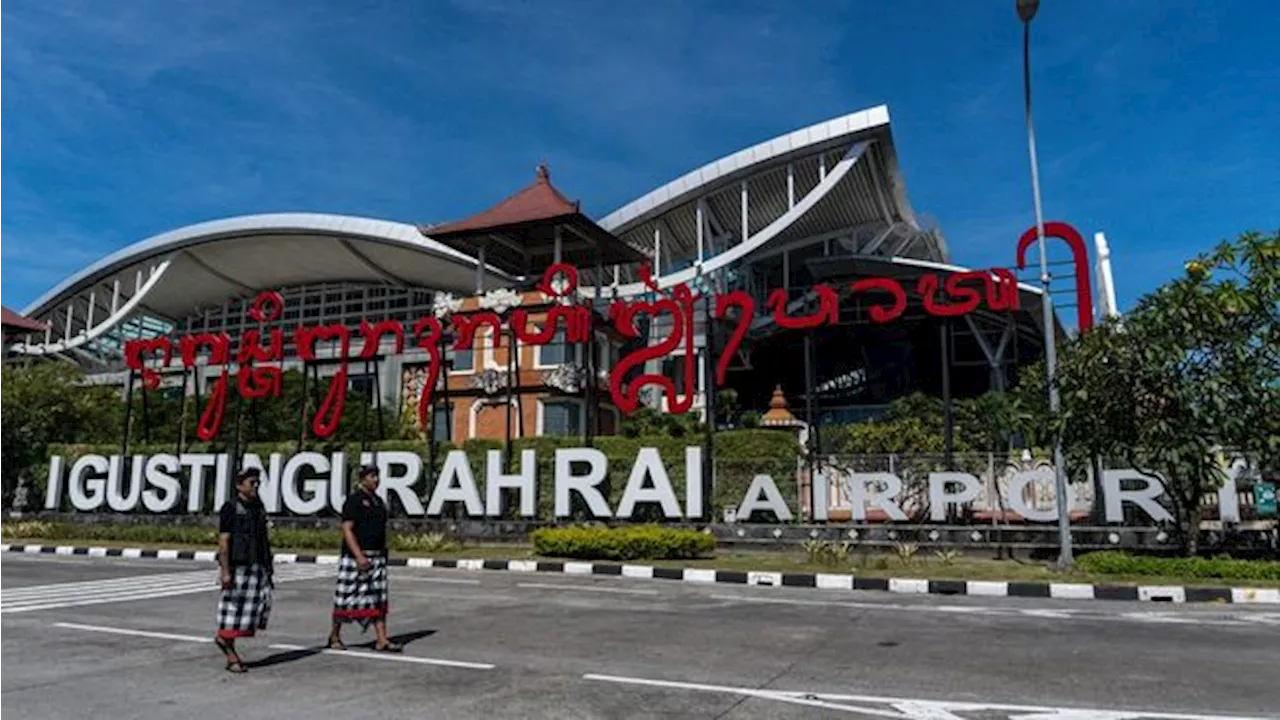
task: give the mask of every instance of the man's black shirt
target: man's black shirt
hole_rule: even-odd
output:
[[[271,553],[269,544],[266,511],[261,501],[247,502],[237,497],[223,504],[219,514],[219,532],[230,534],[229,561],[230,566],[244,566],[259,564],[271,568]]]
[[[368,492],[362,488],[347,497],[343,507],[341,518],[343,522],[352,522],[354,535],[362,551],[375,551],[386,552],[386,534],[387,510],[385,502],[375,494]],[[344,555],[355,555],[344,540],[341,550]]]

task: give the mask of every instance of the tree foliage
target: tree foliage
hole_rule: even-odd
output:
[[[0,402],[3,406],[3,501],[7,507],[20,478],[46,460],[45,451],[50,443],[86,442],[108,442],[117,437],[122,417],[121,394],[118,389],[77,385],[82,376],[78,369],[61,362],[7,363],[0,372]]]
[[[664,413],[646,406],[642,406],[635,412],[623,417],[618,433],[627,438],[650,437],[697,438],[703,430],[703,425],[693,413],[678,414]]]
[[[871,454],[942,453],[945,449],[945,411],[942,399],[917,393],[892,401],[882,418],[874,422],[853,424],[833,430],[834,450],[849,454]],[[971,452],[1006,452],[1018,443],[1029,443],[1036,435],[1036,419],[1021,394],[990,392],[974,398],[954,399],[952,408],[953,450],[958,453]]]
[[[1108,322],[1067,342],[1061,352],[1057,378],[1062,398],[1061,421],[1067,446],[1118,459],[1146,474],[1163,478],[1186,552],[1195,553],[1203,497],[1220,487],[1225,473],[1216,456],[1223,448],[1245,452],[1274,467],[1280,446],[1280,234],[1246,233],[1234,242],[1224,242],[1212,252],[1185,264],[1186,273],[1141,299],[1134,310],[1121,320]]]

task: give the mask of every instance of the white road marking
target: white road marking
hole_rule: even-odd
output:
[[[321,654],[366,659],[463,668],[481,670],[491,670],[496,667],[492,664],[450,660],[409,655],[361,651],[357,650],[339,650],[324,648],[319,648],[288,644],[273,644],[268,646],[272,649],[295,650],[316,650]]]
[[[957,717],[954,712],[980,713],[1024,720],[1181,720],[1261,720],[1239,716],[1160,712],[1154,711],[1072,708],[963,701],[954,701],[848,694],[762,689],[587,673],[583,679],[614,683],[731,694],[773,700],[786,703],[837,710],[857,714],[893,718],[900,720],[934,720]]]
[[[402,574],[398,574],[395,578],[395,582],[416,582],[450,584],[463,585],[478,585],[482,582],[478,579],[456,578],[432,577],[420,577],[406,576]]]
[[[185,642],[204,643],[212,643],[212,637],[204,637],[120,628],[73,623],[59,622],[52,625],[55,627],[93,632],[152,638]]]
[[[519,583],[516,587],[525,588],[570,591],[578,591],[602,593],[642,595],[658,595],[659,591],[650,589],[609,588],[603,587],[575,585],[567,585],[543,583]]]
[[[0,591],[0,613],[16,613],[56,609],[115,602],[137,601],[218,590],[218,571],[212,569],[184,572],[171,572],[96,580],[21,587]],[[275,577],[276,583],[332,576],[332,570],[311,566],[286,566],[276,567]]]
[[[6,601],[12,601],[70,593],[82,590],[105,590],[116,587],[134,588],[173,583],[198,578],[206,581],[210,576],[209,570],[168,573],[157,575],[137,575],[105,580],[87,581],[30,586],[0,590],[0,598]]]
[[[358,658],[485,670],[491,670],[496,667],[492,664],[450,660],[407,655],[370,652],[355,650],[335,650],[289,644],[270,644],[268,648],[286,650],[314,650],[321,654]],[[212,643],[212,638],[114,627],[59,622],[52,625],[55,627],[92,632],[159,639],[182,642],[201,643]]]
[[[673,681],[667,681],[594,674],[585,674],[583,679],[617,683],[725,693],[774,700],[812,707],[853,710],[847,706],[836,705],[820,699],[815,696],[793,697],[776,692],[756,689]],[[907,720],[907,716],[895,711],[872,708],[859,708],[855,710],[870,715]]]
[[[1197,625],[1240,626],[1277,623],[1277,620],[1248,613],[1227,614],[1223,613],[1212,614],[1188,611],[1184,613],[1130,612],[1115,614],[1097,610],[968,605],[906,604],[883,602],[869,602],[757,597],[743,594],[716,594],[712,599],[745,603],[841,607],[858,609],[949,614],[968,614],[1006,617],[1045,618],[1058,620],[1119,621],[1161,623],[1181,623]]]

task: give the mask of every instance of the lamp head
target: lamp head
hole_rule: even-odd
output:
[[[1018,15],[1022,22],[1026,23],[1030,23],[1035,16],[1038,10],[1040,4],[1039,0],[1016,0],[1016,7]]]

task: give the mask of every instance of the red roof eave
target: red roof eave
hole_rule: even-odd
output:
[[[0,319],[5,330],[13,330],[23,332],[39,332],[46,330],[46,325],[42,323],[22,315],[5,307],[0,307]]]

